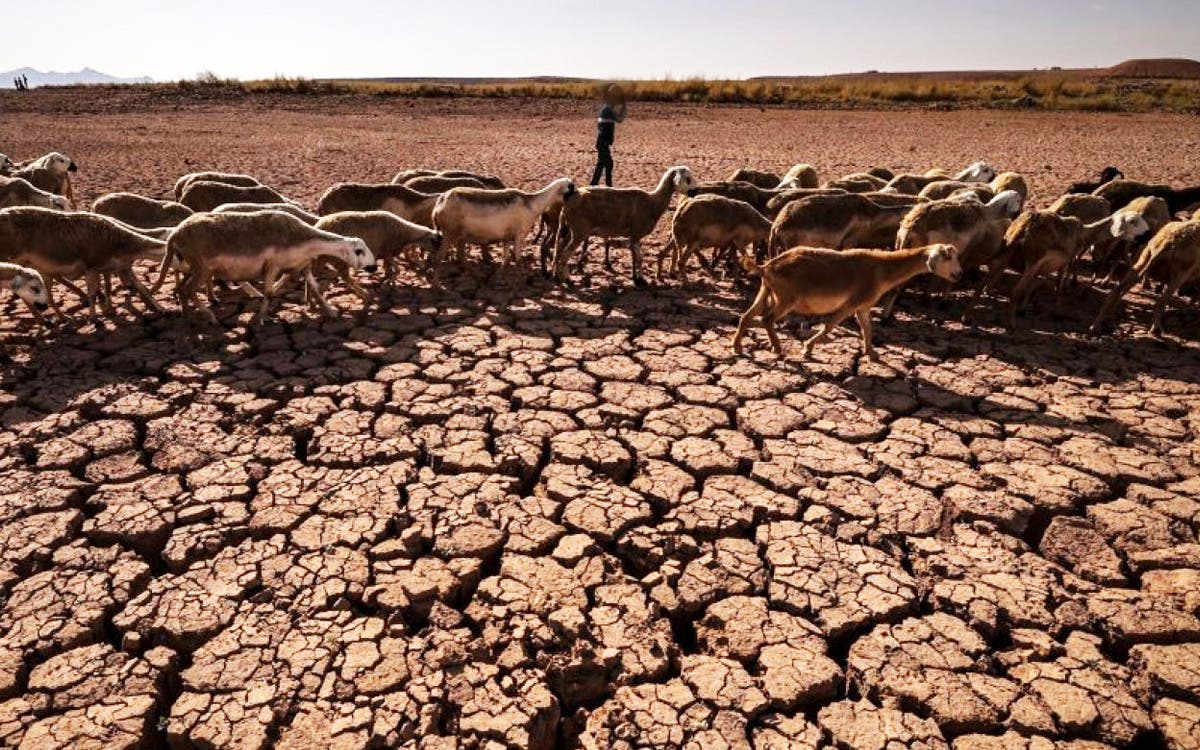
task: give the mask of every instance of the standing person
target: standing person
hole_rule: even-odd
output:
[[[28,81],[27,74],[22,74],[22,90],[28,90]]]
[[[612,186],[612,176],[614,164],[611,151],[615,135],[616,124],[623,121],[626,116],[626,108],[624,92],[617,83],[606,88],[604,95],[604,103],[599,112],[597,123],[597,138],[596,142],[597,162],[590,185],[598,185],[602,174],[608,187]]]

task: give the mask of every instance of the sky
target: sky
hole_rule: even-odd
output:
[[[186,0],[57,0],[20,4],[20,28],[41,32],[9,34],[0,49],[0,70],[29,66],[42,70],[74,71],[87,66],[115,75],[177,80],[210,70],[223,77],[251,79],[280,75],[311,77],[497,77],[547,75],[598,78],[644,78],[679,77],[740,78],[763,75],[801,75],[867,71],[1026,69],[1037,67],[1104,67],[1135,57],[1200,57],[1200,29],[1195,0],[750,0],[723,2],[712,0],[395,0],[192,1]]]

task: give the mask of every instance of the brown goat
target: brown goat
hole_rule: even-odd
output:
[[[1103,321],[1134,284],[1143,283],[1152,278],[1165,284],[1155,303],[1150,333],[1162,334],[1162,316],[1166,305],[1183,285],[1200,277],[1200,221],[1169,223],[1151,239],[1133,266],[1126,274],[1121,283],[1110,292],[1089,329],[1092,334],[1097,333]]]
[[[733,342],[735,353],[742,354],[741,341],[752,319],[760,316],[775,352],[782,357],[782,347],[774,328],[775,323],[791,313],[825,318],[819,331],[804,342],[804,358],[811,356],[813,347],[828,337],[831,331],[852,315],[856,317],[862,335],[863,353],[871,359],[878,359],[872,344],[870,311],[880,298],[891,290],[921,274],[933,273],[952,282],[959,281],[962,273],[955,248],[948,245],[933,245],[928,247],[891,251],[857,249],[838,252],[824,249],[798,248],[787,251],[760,266],[749,256],[743,256],[743,265],[749,273],[761,275],[762,282],[755,300],[741,317]]]

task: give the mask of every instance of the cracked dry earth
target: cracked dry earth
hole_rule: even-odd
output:
[[[728,338],[750,290],[732,281],[636,292],[608,277],[574,292],[534,282],[519,291],[497,290],[474,268],[440,291],[412,282],[367,312],[341,291],[330,298],[347,313],[332,322],[309,318],[294,301],[257,332],[248,325],[251,306],[224,305],[225,331],[198,339],[179,319],[133,317],[34,342],[11,313],[0,330],[16,361],[3,371],[0,423],[0,746],[27,748],[158,748],[661,749],[1018,750],[1200,747],[1200,358],[1189,340],[1087,339],[1070,334],[1096,307],[1092,297],[1065,318],[1035,313],[1020,331],[964,330],[921,299],[876,334],[884,362],[859,362],[857,335],[843,330],[803,365],[764,352],[734,358]]]

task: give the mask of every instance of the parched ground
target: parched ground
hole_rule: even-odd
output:
[[[955,324],[957,308],[916,297],[895,322],[876,327],[882,363],[859,362],[856,332],[846,329],[802,364],[791,327],[792,356],[781,362],[756,334],[751,355],[733,357],[728,338],[752,288],[732,280],[633,291],[620,247],[616,276],[598,269],[575,291],[539,282],[506,289],[474,265],[436,291],[413,277],[367,310],[339,291],[340,319],[313,319],[293,300],[256,331],[249,306],[226,294],[221,333],[127,310],[102,328],[34,333],[5,294],[0,342],[14,361],[0,369],[0,746],[28,748],[532,748],[781,748],[1013,750],[1200,747],[1200,366],[1195,311],[1170,312],[1166,340],[1144,337],[1145,299],[1134,298],[1116,338],[1079,337],[1101,293],[1075,289],[1056,315],[1050,299],[1037,300],[1016,332]],[[78,192],[88,201],[111,189],[164,194],[179,173],[208,166],[252,172],[308,203],[339,179],[384,179],[403,166],[480,167],[530,187],[563,172],[584,176],[592,127],[587,107],[553,102],[411,102],[260,100],[233,104],[117,102],[37,92],[0,96],[0,151],[20,156],[61,149],[79,161]],[[688,163],[710,180],[737,166],[812,161],[830,175],[880,163],[903,169],[984,159],[1031,174],[1040,199],[1110,162],[1149,180],[1200,182],[1197,118],[973,113],[853,113],[638,107],[619,135],[618,178],[646,185],[669,163]]]

